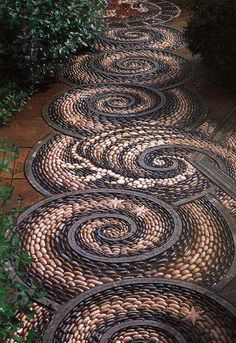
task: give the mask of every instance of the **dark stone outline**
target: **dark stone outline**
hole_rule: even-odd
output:
[[[156,320],[157,321],[151,320],[131,320],[133,319],[120,323],[117,325],[106,331],[102,337],[101,342],[102,343],[107,343],[111,342],[110,339],[117,333],[123,329],[130,328],[138,326],[138,328],[147,326],[155,329],[159,329],[161,333],[162,332],[167,333],[169,337],[173,338],[175,343],[187,343],[187,342],[180,332],[179,332],[168,324],[164,322]],[[146,343],[150,343],[152,342],[148,340],[142,341],[139,342]]]
[[[37,182],[35,178],[32,170],[32,166],[34,159],[34,158],[39,151],[42,147],[45,144],[52,138],[58,134],[59,134],[63,135],[64,134],[57,131],[53,131],[48,134],[34,146],[34,147],[30,152],[26,160],[24,168],[24,172],[27,179],[30,183],[37,191],[46,196],[50,196],[55,194],[48,191]],[[214,191],[215,189],[215,185],[211,185],[213,186],[208,188],[208,189],[201,192],[196,195],[187,197],[187,198],[176,201],[171,204],[175,205],[181,205],[190,201],[195,200],[205,195]],[[143,194],[151,194],[153,193],[147,192]],[[80,139],[82,139],[78,137],[74,138]],[[120,188],[116,188],[114,189],[118,189]],[[188,133],[187,130],[186,133]],[[174,128],[169,128],[172,129]],[[222,166],[223,168],[223,163]]]
[[[82,191],[61,193],[42,200],[36,203],[23,212],[18,218],[16,226],[17,226],[24,220],[34,211],[52,201],[55,200],[72,195],[80,194],[97,193],[100,191],[104,193],[117,194],[117,190],[115,189],[97,188],[99,189],[91,189]],[[221,213],[223,217],[227,223],[231,232],[233,236],[234,242],[235,247],[236,245],[236,228],[234,225],[234,221],[232,217],[222,204],[210,194],[205,198],[214,205]],[[215,285],[210,286],[212,287],[204,288],[207,292],[210,291],[216,291],[218,292],[224,289],[225,286],[235,277],[236,273],[236,252],[235,250],[234,258],[231,266],[224,278]],[[10,261],[6,262],[11,277],[15,282],[19,282],[27,288],[30,295],[33,296],[33,291],[28,284],[27,284],[15,273],[14,268]],[[34,301],[51,309],[55,309],[61,305],[52,299],[45,297],[38,299]],[[138,192],[134,192],[126,190],[119,190],[120,193],[140,196],[151,201],[156,202],[156,198],[148,194]],[[189,284],[194,287],[198,287],[203,288],[203,286],[199,286],[189,282],[180,281],[173,279],[167,279],[163,278],[163,280],[176,282]],[[125,279],[131,281],[136,279],[130,278],[131,279]],[[175,213],[175,208],[173,205],[173,210]],[[10,239],[11,235],[10,233],[8,237]],[[105,284],[98,287],[103,287]]]
[[[86,135],[82,135],[78,133],[67,130],[62,128],[52,120],[49,115],[49,107],[58,97],[62,96],[66,93],[77,89],[81,89],[92,86],[106,85],[115,86],[120,86],[145,88],[151,91],[157,92],[161,96],[163,91],[165,91],[165,89],[160,90],[149,86],[141,85],[133,83],[128,84],[124,83],[116,83],[108,82],[106,83],[88,84],[71,87],[64,91],[60,92],[54,96],[43,106],[42,111],[42,115],[45,122],[51,127],[55,130],[64,134],[77,138],[82,138],[89,137]],[[199,103],[202,108],[202,114],[200,119],[193,123],[190,127],[185,130],[190,131],[191,129],[195,129],[203,123],[207,116],[208,111],[208,107],[205,101],[194,91],[188,87],[183,86],[172,87],[174,89],[178,88],[185,89],[191,93],[195,96],[198,97]],[[152,113],[156,111],[147,111],[139,114],[141,115],[139,116]],[[127,119],[131,116],[127,114]],[[160,106],[164,106],[161,103]],[[160,109],[161,107],[156,108]]]
[[[81,302],[85,301],[85,300],[94,295],[107,290],[112,290],[113,288],[127,285],[150,284],[160,284],[169,285],[182,288],[188,289],[194,292],[198,293],[204,297],[207,297],[214,302],[218,303],[228,311],[231,315],[236,317],[236,307],[235,307],[227,301],[213,292],[187,282],[164,279],[158,278],[135,278],[137,279],[125,280],[110,283],[106,285],[99,286],[89,290],[65,304],[60,306],[58,306],[56,315],[54,317],[51,322],[50,322],[46,331],[46,336],[42,343],[49,343],[53,342],[54,335],[60,323],[71,310]]]
[[[194,75],[194,62],[191,60],[184,57],[179,53],[168,50],[163,50],[151,48],[150,49],[146,48],[142,49],[121,49],[113,50],[110,52],[115,53],[133,52],[138,51],[136,52],[146,51],[144,50],[149,51],[151,50],[156,51],[160,53],[166,53],[172,55],[185,61],[188,66],[189,71],[189,75],[186,77],[181,81],[165,86],[161,87],[157,87],[154,82],[150,85],[150,86],[155,88],[159,90],[163,90],[173,88],[175,88],[181,85],[183,85],[188,81],[192,79]],[[93,84],[92,82],[86,82],[82,84],[72,82],[68,80],[62,75],[63,69],[62,72],[59,72],[57,77],[59,81],[70,86],[74,87],[82,85]],[[135,82],[130,81],[125,82],[121,80],[117,81],[113,81],[105,80],[105,75],[106,74],[102,73],[101,74],[104,78],[104,82],[99,82],[102,83],[118,83],[133,84],[139,82],[138,80]],[[104,55],[108,52],[97,52],[87,51],[86,54],[95,55]],[[150,81],[144,80],[140,80],[140,84],[143,84],[143,82],[151,82],[152,79],[148,80]],[[82,54],[78,54],[77,57],[81,55],[85,56]],[[108,71],[107,74],[109,74]],[[94,84],[96,84],[95,81]]]
[[[154,25],[146,25],[141,20],[140,24],[133,25],[131,26],[124,22],[116,23],[109,24],[108,29],[135,29],[143,29],[144,32],[148,27],[151,31],[154,27],[164,27],[165,29],[169,29],[177,34],[181,34],[184,35],[182,31],[170,26],[164,24]],[[119,43],[119,40],[117,43],[115,39],[107,38],[106,37],[104,33],[98,40],[102,45],[103,41],[106,44],[114,44],[120,45],[121,48],[124,44],[124,46],[130,42]],[[187,43],[185,41],[183,35],[183,44],[178,47],[174,49],[169,48],[168,50],[171,51],[176,51],[186,47]],[[95,52],[99,52],[102,50],[96,50],[92,45],[91,50]],[[160,50],[167,50],[165,49],[157,48]],[[147,46],[148,48],[148,44],[147,42]],[[135,41],[134,43],[131,44],[135,44]]]

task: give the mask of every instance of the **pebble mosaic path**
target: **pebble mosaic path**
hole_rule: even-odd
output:
[[[107,13],[108,28],[104,36],[91,47],[91,52],[78,56],[61,70],[61,78],[74,87],[56,96],[44,107],[43,114],[45,119],[56,131],[43,139],[31,152],[26,163],[26,172],[29,182],[47,198],[31,207],[22,214],[15,230],[22,238],[22,248],[34,261],[25,267],[25,275],[20,279],[29,289],[35,281],[47,295],[34,303],[35,318],[29,319],[19,314],[24,326],[20,333],[25,339],[32,328],[37,332],[37,343],[86,343],[90,342],[113,343],[195,343],[236,343],[236,308],[217,294],[236,276],[235,228],[236,190],[235,184],[236,176],[235,132],[222,138],[218,135],[215,123],[206,119],[207,109],[203,100],[184,85],[194,72],[191,64],[174,51],[184,45],[182,33],[163,24],[179,15],[180,11],[176,5],[164,0],[119,0],[120,4],[126,1],[138,14],[109,24],[114,16],[112,10]],[[12,268],[14,273],[14,263],[9,261]]]

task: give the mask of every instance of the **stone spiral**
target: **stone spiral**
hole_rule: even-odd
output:
[[[92,83],[116,82],[135,83],[141,83],[145,85],[152,85],[159,88],[166,88],[184,83],[186,80],[192,76],[192,65],[184,58],[169,52],[152,49],[134,49],[132,50],[126,50],[103,52],[93,54],[91,53],[80,55],[76,57],[64,67],[61,73],[62,78],[67,82],[78,85]]]
[[[141,0],[139,1],[134,1],[134,8],[139,10],[140,14],[136,14],[125,19],[124,21],[130,24],[134,23],[135,22],[144,21],[149,24],[158,23],[164,23],[174,19],[175,18],[179,16],[181,11],[180,10],[176,5],[168,1],[162,0]]]
[[[167,26],[159,26],[161,25],[151,27],[147,26],[136,26],[128,27],[123,24],[118,24],[116,25],[110,26],[103,36],[94,43],[91,48],[96,51],[101,51],[118,50],[123,48],[127,49],[142,49],[147,48],[167,50],[176,50],[184,46],[185,44],[184,38],[182,33],[175,29]]]
[[[139,192],[97,189],[78,193],[68,193],[54,197],[37,204],[24,213],[16,229],[22,240],[22,250],[26,251],[33,262],[25,267],[27,272],[23,280],[27,284],[33,281],[40,285],[50,299],[55,302],[64,302],[89,289],[103,284],[128,278],[145,277],[162,277],[192,282],[203,285],[220,287],[221,280],[228,274],[235,264],[234,259],[235,254],[231,226],[219,207],[205,198],[175,208],[157,199]]]
[[[131,126],[142,124],[157,126],[174,126],[191,127],[195,126],[205,118],[207,110],[206,105],[193,93],[184,87],[179,87],[161,91],[146,86],[119,84],[97,84],[78,87],[67,91],[53,98],[51,102],[44,107],[44,117],[47,122],[56,129],[64,133],[74,136],[82,137],[91,135],[102,131],[119,129],[125,126]]]
[[[233,183],[236,178],[235,131],[220,144],[212,140],[217,125],[214,121],[206,120],[206,105],[193,93],[182,85],[193,75],[192,65],[182,57],[170,52],[184,46],[184,36],[175,29],[160,24],[175,18],[181,13],[177,6],[165,0],[118,0],[130,4],[133,14],[118,24],[107,23],[108,29],[102,38],[93,43],[88,52],[72,58],[60,72],[62,80],[78,86],[56,96],[44,107],[44,117],[49,124],[61,133],[53,132],[32,151],[26,163],[26,173],[33,186],[45,195],[55,195],[36,204],[23,213],[9,237],[21,237],[19,253],[25,252],[32,262],[23,265],[20,274],[12,258],[7,264],[15,282],[22,284],[22,290],[28,290],[32,298],[34,317],[16,313],[23,325],[15,333],[26,342],[34,329],[37,335],[36,343],[235,343],[236,308],[206,289],[214,289],[229,297],[236,268],[236,242],[235,229],[229,213],[236,214],[235,190]],[[47,296],[36,299],[35,286]],[[13,338],[5,343],[16,343]]]
[[[146,126],[135,127],[137,128],[128,128],[112,131],[107,131],[82,140],[55,133],[39,144],[29,157],[26,170],[29,179],[36,188],[45,194],[53,194],[65,191],[73,191],[101,187],[139,190],[151,193],[168,202],[187,201],[192,198],[197,198],[210,191],[212,185],[211,181],[195,168],[191,162],[193,154],[200,153],[206,155],[211,162],[229,175],[232,179],[236,179],[236,157],[233,152],[216,143],[204,139],[199,135],[165,127],[158,128]]]
[[[58,343],[63,342],[99,342],[103,343],[114,342],[124,342],[175,343],[197,342],[202,343],[234,343],[235,309],[222,299],[197,287],[190,286],[189,284],[159,279],[137,279],[132,282],[128,281],[120,282],[98,288],[75,299],[65,306],[60,308],[48,330],[46,342]]]

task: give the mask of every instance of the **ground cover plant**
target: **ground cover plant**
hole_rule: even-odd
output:
[[[32,262],[24,251],[20,253],[21,238],[13,232],[17,219],[23,208],[23,203],[21,197],[18,198],[18,206],[10,210],[6,210],[6,204],[11,199],[13,191],[12,182],[14,176],[16,172],[14,165],[18,157],[19,151],[17,147],[11,144],[6,140],[2,139],[0,142],[0,154],[1,158],[0,167],[0,342],[6,342],[13,338],[16,343],[23,342],[22,338],[17,332],[22,326],[18,313],[20,313],[31,319],[35,316],[31,308],[33,303],[32,294],[30,295],[27,287],[23,284],[16,280],[16,276],[22,277],[25,274],[23,266]],[[36,333],[31,329],[27,338],[28,343],[35,341]],[[40,297],[45,295],[37,289],[36,285],[32,285],[34,290],[33,297]],[[13,278],[8,264],[9,260],[13,261],[16,274]]]

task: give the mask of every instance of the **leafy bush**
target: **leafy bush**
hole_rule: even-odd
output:
[[[33,318],[34,314],[32,307],[33,302],[32,295],[29,295],[27,287],[11,276],[10,269],[7,263],[10,259],[14,264],[16,275],[21,277],[25,274],[24,269],[24,265],[31,263],[29,257],[25,252],[20,250],[21,244],[21,239],[13,230],[15,227],[17,218],[22,210],[22,199],[19,198],[19,206],[9,211],[5,211],[5,206],[7,202],[11,198],[13,190],[12,181],[15,173],[12,166],[18,157],[18,148],[10,145],[7,140],[0,140],[0,153],[1,157],[0,168],[0,176],[2,174],[10,180],[10,186],[5,186],[3,176],[0,177],[0,342],[6,342],[13,338],[15,342],[24,342],[19,332],[22,327],[22,322],[20,321],[19,314],[27,316],[29,318]],[[28,334],[27,342],[34,342],[36,337],[36,332],[32,329]],[[46,295],[37,290],[37,285],[33,285],[33,297],[37,298]]]
[[[12,115],[17,112],[21,111],[26,102],[28,98],[28,93],[22,90],[21,90],[17,84],[12,82],[7,82],[4,84],[0,85],[0,126],[5,125],[8,123]]]
[[[193,0],[193,15],[188,23],[185,32],[187,43],[190,50],[195,54],[200,54],[203,62],[211,72],[215,79],[221,82],[236,82],[236,11],[236,0]]]
[[[105,0],[1,0],[0,5],[0,65],[1,67],[0,74],[9,77],[9,72],[19,79],[22,85],[26,84],[37,85],[50,77],[58,63],[67,58],[73,53],[75,53],[82,47],[87,46],[90,41],[96,38],[100,34],[103,27],[103,8],[105,4]]]
[[[29,257],[25,254],[18,254],[20,246],[20,238],[16,235],[10,240],[6,240],[6,234],[12,230],[16,223],[16,219],[21,209],[14,209],[4,214],[0,214],[0,225],[1,229],[0,234],[0,310],[0,341],[5,343],[6,339],[14,338],[20,342],[20,337],[17,336],[17,330],[21,328],[22,324],[18,318],[17,313],[23,313],[31,318],[33,314],[31,309],[32,303],[32,299],[28,296],[27,291],[23,285],[19,283],[14,283],[10,275],[9,270],[6,264],[10,255],[18,264],[17,273],[22,275],[23,272],[21,268],[22,262],[28,263]]]
[[[37,89],[40,84],[52,78],[56,69],[59,65],[73,54],[77,53],[80,49],[86,47],[89,43],[100,35],[104,28],[103,17],[103,11],[105,8],[105,0],[0,0],[0,81],[0,125],[4,125],[8,122],[11,115],[21,109],[28,95]]]
[[[19,150],[18,149],[15,145],[11,145],[9,141],[6,139],[0,139],[0,210],[3,214],[5,206],[5,205],[7,201],[11,198],[13,190],[12,186],[12,182],[14,177],[14,174],[18,172],[17,169],[15,172],[12,166],[17,159],[18,159],[19,154]],[[6,186],[4,183],[4,178],[8,180],[10,185]]]

